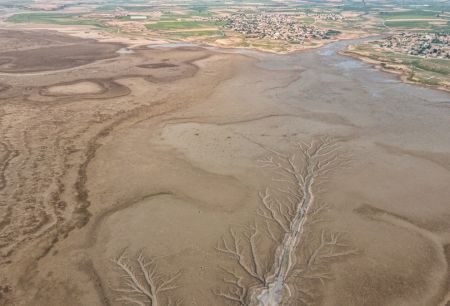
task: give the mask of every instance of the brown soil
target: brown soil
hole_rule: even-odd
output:
[[[45,39],[39,40],[44,35],[38,31],[29,31],[25,32],[10,30],[1,30],[0,34],[4,43],[0,48],[0,72],[7,73],[17,73],[47,71],[65,69],[87,64],[102,59],[112,58],[119,56],[116,52],[123,46],[119,44],[107,43],[98,43],[94,41],[84,41],[77,38],[73,38],[50,32],[45,32]]]
[[[169,63],[161,62],[163,63],[154,63],[142,65],[138,66],[141,68],[148,68],[152,69],[167,68],[176,67],[176,65]]]
[[[295,249],[288,242],[290,263],[282,294],[288,305],[392,305],[425,306],[445,305],[448,300],[450,227],[448,201],[450,197],[448,96],[443,93],[385,81],[390,78],[367,67],[345,71],[328,57],[313,51],[291,57],[264,55],[260,60],[237,53],[218,52],[197,48],[150,49],[142,46],[131,53],[74,66],[70,59],[57,65],[72,68],[56,71],[55,65],[29,64],[41,72],[0,74],[0,168],[0,305],[27,305],[39,306],[124,305],[133,299],[146,305],[204,305],[249,305],[265,285],[273,283],[273,268],[300,202],[311,204],[298,226],[300,239]],[[32,59],[44,53],[37,45],[27,51]],[[52,31],[36,34],[39,39],[56,39]],[[97,42],[80,39],[80,49]],[[59,37],[63,44],[73,38]]]

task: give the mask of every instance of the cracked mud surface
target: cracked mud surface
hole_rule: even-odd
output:
[[[195,48],[150,49],[141,46],[128,54],[115,54],[120,44],[108,44],[99,54],[100,43],[48,32],[12,31],[1,30],[0,73],[0,305],[381,305],[446,305],[450,300],[449,285],[450,205],[450,109],[441,105],[450,102],[448,94],[398,83],[390,76],[357,61],[332,53],[342,47],[339,43],[321,49],[292,55],[242,54]],[[10,65],[14,60],[47,54],[49,45],[83,51],[82,60],[68,63],[63,60],[37,63],[19,60],[22,66]],[[322,142],[330,143],[329,150],[319,151]]]

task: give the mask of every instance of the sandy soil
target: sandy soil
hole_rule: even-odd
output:
[[[0,84],[0,305],[133,305],[238,305],[273,305],[266,301],[282,301],[287,305],[446,305],[449,301],[450,217],[449,203],[450,153],[448,94],[401,83],[361,62],[335,54],[344,47],[337,44],[297,54],[275,55],[246,51],[242,53],[190,47],[158,48],[134,47],[133,53],[91,58],[90,63],[59,70],[66,62],[48,62],[33,73],[1,73]],[[29,56],[45,54],[46,47],[32,47]],[[99,44],[92,41],[79,41],[79,45]]]
[[[102,92],[103,88],[98,84],[94,82],[84,81],[80,81],[82,82],[78,82],[71,84],[51,86],[47,88],[47,94],[54,95],[69,95],[92,94],[96,94]]]

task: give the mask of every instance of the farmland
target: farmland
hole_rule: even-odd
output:
[[[15,14],[6,19],[10,22],[17,23],[28,23],[45,24],[68,25],[86,25],[100,27],[104,27],[104,24],[96,20],[82,18],[78,15],[72,14],[50,13],[44,12],[46,13],[29,13]]]
[[[146,27],[151,30],[164,30],[185,29],[202,28],[215,27],[219,26],[222,24],[216,22],[202,21],[162,21],[152,24],[147,24]]]

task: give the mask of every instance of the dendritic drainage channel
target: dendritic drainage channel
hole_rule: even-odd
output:
[[[338,142],[328,138],[322,138],[308,144],[299,143],[294,153],[287,155],[275,152],[272,156],[260,161],[262,167],[271,169],[274,173],[274,185],[260,193],[261,204],[257,211],[258,217],[252,225],[245,227],[240,233],[231,228],[229,237],[223,237],[217,248],[221,252],[227,254],[234,260],[235,264],[223,269],[226,290],[222,289],[216,291],[217,295],[237,305],[254,306],[303,305],[315,300],[314,282],[323,282],[330,277],[324,264],[331,259],[356,253],[351,247],[341,242],[340,235],[323,231],[316,237],[318,242],[311,252],[304,252],[303,256],[298,256],[300,245],[307,244],[312,237],[304,231],[310,217],[316,216],[325,204],[316,203],[315,191],[327,178],[332,172],[347,165],[349,160],[343,156]]]

